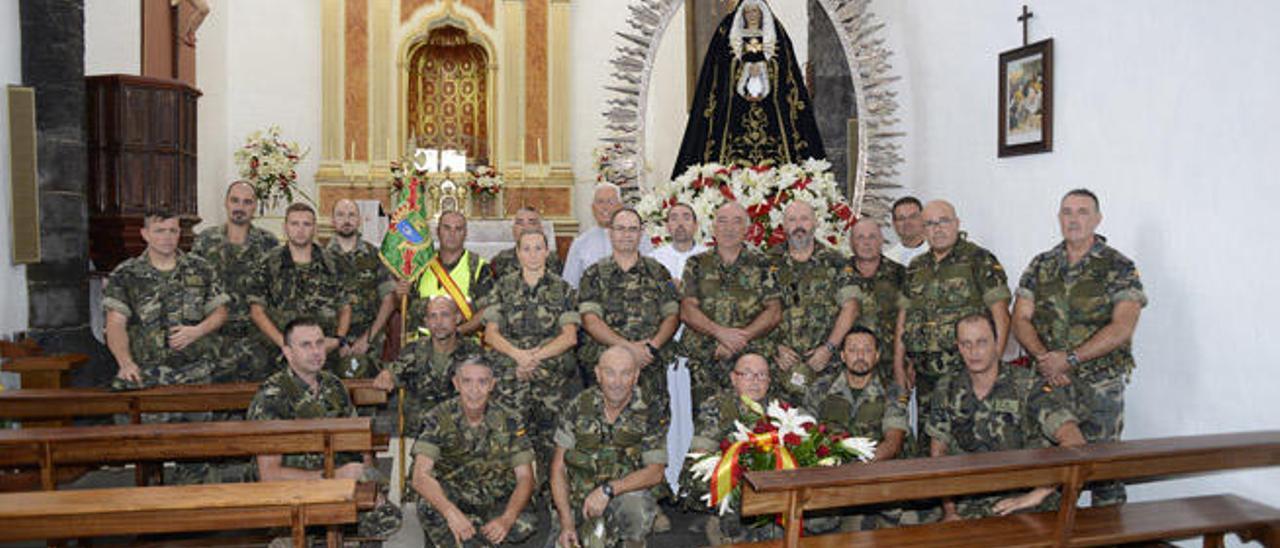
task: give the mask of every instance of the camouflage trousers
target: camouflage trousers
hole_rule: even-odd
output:
[[[878,505],[854,508],[852,512],[842,516],[840,524],[840,531],[845,532],[862,531],[932,523],[939,521],[942,516],[942,509],[935,499],[927,501],[910,501],[888,505]]]
[[[116,376],[112,378],[110,389],[115,391],[134,390],[163,386],[201,384],[207,384],[211,382],[211,371],[214,365],[212,361],[185,365],[180,368],[167,365],[139,366],[140,382],[125,381]],[[157,421],[161,422],[184,422],[182,421]]]
[[[431,544],[438,547],[451,547],[458,546],[444,516],[418,496],[417,513],[426,537]],[[487,523],[501,516],[505,509],[506,501],[495,501],[491,506],[480,508],[459,505],[460,509],[478,532],[472,538],[460,544],[464,548],[495,546],[478,531]],[[537,517],[530,503],[519,515],[509,530],[503,544],[520,544],[528,540],[537,531]]]
[[[743,516],[735,511],[719,516],[712,516],[707,519],[705,527],[709,544],[716,545],[746,543],[782,539],[786,530],[778,523],[777,515],[763,516]],[[842,523],[841,517],[831,512],[822,512],[823,515],[815,516],[806,515],[803,520],[803,528],[805,535],[819,535],[836,531]]]
[[[1028,490],[1022,490],[977,496],[961,497],[955,500],[957,514],[964,519],[978,519],[996,516],[992,509],[1000,500],[1025,494]],[[1054,492],[1049,495],[1037,506],[1015,512],[1018,513],[1052,512],[1057,510],[1061,499],[1060,493]]]
[[[576,384],[575,362],[568,353],[542,363],[531,381],[522,381],[516,378],[514,362],[505,356],[495,356],[495,369],[499,374],[496,390],[499,401],[522,415],[525,419],[529,437],[535,453],[535,464],[537,483],[534,493],[539,493],[547,484],[550,463],[555,449],[553,437],[562,405],[569,399]]]
[[[932,407],[932,394],[939,381],[945,376],[963,371],[964,367],[963,359],[957,351],[912,353],[908,357],[915,370],[915,392],[917,407],[918,426],[915,438],[915,446],[909,449],[908,454],[926,457],[930,454],[930,439],[924,427]]]
[[[214,382],[222,383],[239,382],[261,382],[284,367],[283,355],[280,349],[264,341],[256,333],[248,337],[237,339],[227,339],[227,345],[223,357],[222,367],[214,376]]]
[[[1126,379],[1123,373],[1117,371],[1090,375],[1070,374],[1071,384],[1067,391],[1073,402],[1076,414],[1080,421],[1079,427],[1086,441],[1091,444],[1095,443],[1119,441],[1124,427],[1124,392]],[[1126,487],[1120,482],[1097,482],[1085,485],[1091,492],[1091,505],[1095,507],[1123,504],[1127,499]]]
[[[326,361],[326,368],[340,378],[345,379],[356,379],[371,378],[377,375],[381,369],[381,362],[380,357],[385,339],[384,334],[380,333],[369,343],[369,348],[365,353],[359,354],[352,353],[345,357],[340,356],[338,351],[332,352]]]
[[[699,403],[705,401],[730,386],[730,374],[734,365],[733,360],[718,360],[713,358],[705,360],[699,360],[691,358],[686,362],[690,372],[691,399],[696,420],[696,413]]]
[[[579,542],[582,548],[608,548],[622,545],[625,542],[643,542],[652,532],[653,522],[659,511],[656,499],[650,490],[641,490],[620,494],[609,501],[601,517],[590,520],[583,520],[580,505],[571,509],[575,514]],[[552,527],[550,539],[557,539],[560,533],[559,520],[554,514],[551,519]]]

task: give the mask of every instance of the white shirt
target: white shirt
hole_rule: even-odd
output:
[[[607,229],[595,226],[579,235],[572,243],[566,257],[562,278],[577,290],[581,279],[587,268],[604,258],[612,255],[612,248]],[[647,238],[642,237],[639,247],[639,253],[643,256],[649,256],[652,252],[652,245]]]
[[[673,278],[677,280],[681,279],[687,260],[694,255],[704,252],[709,248],[701,244],[695,243],[688,251],[682,252],[677,249],[671,244],[666,244],[654,250],[651,256],[662,264],[670,273]]]
[[[914,248],[905,247],[901,242],[896,242],[883,252],[885,256],[904,266],[908,266],[911,260],[917,256],[924,254],[930,250],[927,240],[922,240],[921,244]]]

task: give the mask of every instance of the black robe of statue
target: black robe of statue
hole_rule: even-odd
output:
[[[731,11],[719,25],[706,53],[681,147],[672,174],[673,179],[683,174],[690,166],[708,163],[749,166],[769,163],[775,166],[788,163],[799,163],[809,158],[826,159],[810,98],[790,40],[775,15],[776,53],[766,62],[771,90],[761,101],[750,101],[736,91],[739,77],[745,64],[766,59],[764,53],[744,47],[742,58],[735,59],[729,43],[729,37],[735,14]]]

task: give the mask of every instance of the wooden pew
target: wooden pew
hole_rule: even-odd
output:
[[[180,412],[230,411],[247,409],[258,389],[258,383],[230,383],[203,385],[177,385],[125,391],[113,391],[87,388],[54,390],[48,389],[6,391],[0,393],[0,417],[22,420],[45,419],[64,419],[78,417],[128,414],[132,423],[141,423],[141,413]],[[371,379],[343,380],[356,406],[385,405],[388,394],[373,387]]]
[[[352,479],[318,480],[81,490],[0,494],[0,542],[42,539],[59,539],[103,536],[290,527],[295,548],[304,546],[305,527],[312,525],[337,525],[356,522],[356,486]],[[329,547],[341,546],[340,537],[329,536]]]
[[[746,516],[778,513],[793,519],[806,511],[899,501],[1025,489],[1046,485],[1061,485],[1062,503],[1058,512],[1029,514],[863,532],[814,536],[801,539],[797,520],[791,519],[784,540],[747,544],[742,546],[869,546],[876,545],[961,546],[981,535],[984,544],[1007,546],[1088,546],[1205,536],[1207,545],[1218,545],[1227,531],[1262,540],[1267,546],[1280,546],[1280,511],[1233,495],[1126,504],[1120,507],[1077,509],[1076,504],[1084,482],[1111,480],[1145,482],[1220,471],[1280,465],[1280,431],[1163,438],[1093,445],[1075,448],[1053,448],[883,462],[866,465],[745,473],[741,513]]]
[[[325,477],[332,477],[334,470],[334,455],[340,452],[369,452],[375,449],[370,428],[370,419],[362,417],[300,420],[208,422],[0,430],[0,467],[39,467],[42,489],[51,490],[56,488],[59,470],[68,466],[122,463],[161,462],[173,460],[205,460],[213,458],[244,457],[266,454],[324,453]]]

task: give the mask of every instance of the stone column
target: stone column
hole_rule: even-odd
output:
[[[19,7],[22,38],[21,66],[24,85],[35,88],[41,252],[42,262],[27,266],[30,335],[49,353],[76,352],[89,354],[93,358],[90,366],[76,373],[76,384],[88,384],[114,372],[115,366],[90,331],[87,189],[87,157],[85,133],[84,28],[83,0],[22,0]]]

